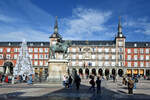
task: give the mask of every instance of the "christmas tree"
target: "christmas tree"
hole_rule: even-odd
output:
[[[34,74],[34,71],[32,66],[30,57],[29,56],[27,44],[25,40],[24,40],[21,45],[21,47],[19,51],[20,52],[18,57],[17,60],[16,66],[14,67],[13,74],[14,76],[23,75],[30,76],[28,75]]]

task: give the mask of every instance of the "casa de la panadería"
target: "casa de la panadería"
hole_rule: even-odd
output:
[[[92,74],[97,75],[111,75],[113,74],[121,76],[126,74],[127,75],[146,75],[146,76],[150,75],[150,42],[126,42],[127,40],[122,31],[122,27],[121,22],[119,19],[118,26],[118,32],[116,32],[116,37],[115,35],[114,40],[64,40],[61,36],[58,31],[58,26],[57,17],[55,23],[54,27],[54,31],[51,35],[50,33],[49,42],[27,42],[28,49],[29,55],[31,59],[34,70],[37,75],[41,74],[44,75],[48,73],[48,63],[50,51],[49,49],[50,45],[56,44],[59,41],[70,41],[71,45],[68,49],[67,54],[68,52],[68,56],[67,58],[69,62],[68,65],[70,70],[75,69],[76,69],[79,74],[85,76],[83,75],[88,75]],[[0,42],[0,71],[3,71],[3,67],[6,66],[11,66],[12,71],[14,67],[15,67],[17,58],[19,54],[19,50],[22,42],[13,42],[7,41],[9,42]]]

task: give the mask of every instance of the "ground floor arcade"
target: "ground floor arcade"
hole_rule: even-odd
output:
[[[72,68],[69,70],[73,71],[71,70],[76,70],[78,74],[83,75],[83,76],[86,75],[91,75],[89,74],[98,75],[105,75],[103,76],[111,75],[116,75],[120,76],[127,75],[131,76],[134,75],[138,75],[145,76],[143,75],[150,76],[150,68],[121,68],[117,67],[116,69],[116,67],[106,68],[108,67],[104,68],[90,68],[86,67],[88,68]]]

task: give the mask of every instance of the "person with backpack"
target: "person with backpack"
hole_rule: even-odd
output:
[[[134,84],[133,79],[132,81],[130,77],[128,80],[128,94],[133,94],[133,90]]]

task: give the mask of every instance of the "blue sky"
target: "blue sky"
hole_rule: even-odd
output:
[[[148,0],[0,0],[0,41],[22,41],[24,38],[28,41],[49,41],[49,36],[53,33],[53,29],[55,20],[55,16],[58,16],[59,32],[62,35],[63,39],[76,40],[113,40],[117,32],[118,17],[121,16],[122,25],[123,29],[123,33],[126,37],[126,41],[150,41],[150,7],[149,9],[150,1]]]

